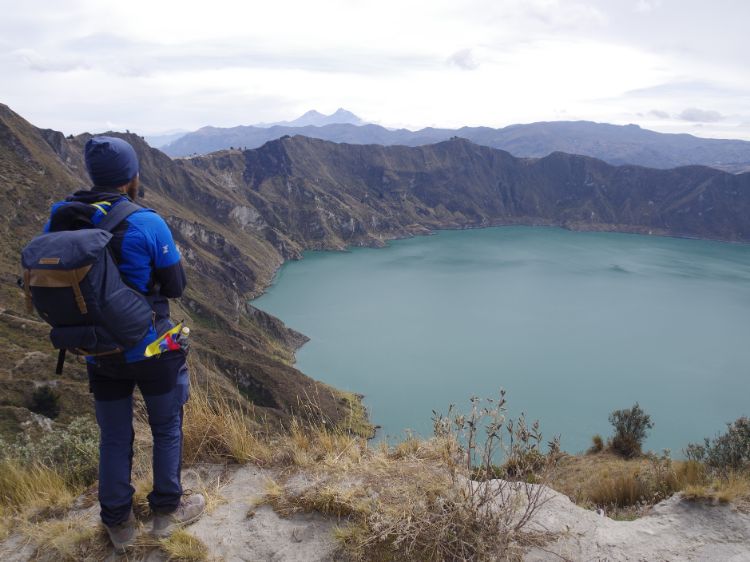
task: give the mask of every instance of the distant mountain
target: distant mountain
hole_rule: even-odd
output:
[[[175,158],[211,152],[232,147],[250,149],[286,135],[299,135],[344,143],[419,146],[443,141],[457,136],[481,145],[502,149],[520,157],[542,157],[557,151],[595,157],[612,164],[632,164],[655,168],[667,169],[685,165],[706,165],[734,173],[750,170],[750,141],[706,139],[684,134],[665,134],[643,129],[635,125],[623,126],[582,121],[570,122],[560,121],[515,125],[497,129],[482,127],[465,127],[458,129],[427,128],[416,131],[404,129],[392,130],[373,124],[355,126],[351,124],[303,125],[288,126],[276,125],[270,127],[244,126],[228,128],[206,127],[186,135],[164,147],[162,151]]]
[[[158,134],[144,136],[145,141],[153,148],[160,148],[176,140],[189,133],[190,131],[182,129]]]
[[[277,126],[292,127],[302,127],[311,126],[320,127],[335,124],[347,124],[357,126],[367,124],[354,113],[340,107],[338,110],[330,115],[325,115],[315,110],[311,110],[291,121],[284,121],[272,123],[261,123],[250,126],[264,129]],[[185,129],[179,129],[158,134],[146,135],[143,137],[151,147],[158,148],[162,148],[192,132]]]
[[[315,110],[311,110],[296,119],[289,121],[284,121],[272,123],[254,125],[265,128],[276,126],[295,127],[301,127],[312,126],[319,127],[336,124],[347,124],[357,126],[363,125],[366,123],[356,115],[349,111],[342,108],[340,108],[330,115],[325,115]]]

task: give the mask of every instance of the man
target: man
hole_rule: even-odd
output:
[[[173,326],[170,320],[168,299],[180,297],[187,283],[179,254],[170,231],[164,220],[152,210],[143,208],[131,214],[112,230],[113,236],[109,246],[123,280],[132,288],[144,294],[152,308],[154,321],[145,337],[136,345],[115,356],[86,357],[90,391],[94,394],[96,417],[100,430],[99,494],[102,521],[117,552],[124,552],[136,539],[136,528],[132,510],[133,489],[131,482],[134,431],[132,424],[134,387],[138,386],[143,396],[153,437],[153,489],[147,498],[153,514],[153,535],[166,537],[178,527],[199,519],[205,507],[205,499],[199,494],[183,496],[181,484],[182,428],[183,407],[189,396],[188,375],[184,350],[169,351],[147,359],[144,354],[146,347]],[[139,192],[139,165],[137,155],[130,144],[119,138],[101,136],[92,138],[85,144],[85,163],[94,187],[73,194],[64,201],[54,204],[45,231],[69,230],[94,227],[121,202],[136,199]]]

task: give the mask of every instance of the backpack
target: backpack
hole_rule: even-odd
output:
[[[96,227],[45,233],[34,238],[22,250],[23,282],[28,312],[34,309],[51,327],[50,338],[53,346],[60,350],[56,373],[61,374],[66,350],[79,355],[98,356],[117,354],[135,345],[145,337],[153,323],[153,314],[150,304],[144,295],[127,285],[120,273],[108,246],[112,238],[112,230],[130,215],[142,208],[125,199],[114,206]]]

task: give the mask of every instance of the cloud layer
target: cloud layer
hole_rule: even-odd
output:
[[[291,119],[313,107],[328,114],[340,106],[385,125],[410,127],[480,125],[496,126],[541,120],[582,119],[639,125],[665,131],[750,139],[749,79],[744,58],[750,47],[744,24],[750,16],[750,4],[734,0],[706,3],[695,0],[600,0],[594,1],[520,0],[414,1],[327,0],[319,2],[258,3],[175,1],[114,3],[91,0],[39,1],[23,4],[0,0],[0,71],[4,78],[1,100],[39,125],[74,133],[115,128],[151,133],[177,128],[194,129],[207,124],[224,126]]]

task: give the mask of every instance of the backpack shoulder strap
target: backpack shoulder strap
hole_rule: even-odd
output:
[[[97,226],[97,228],[110,232],[129,216],[137,211],[143,209],[140,206],[126,199],[117,203],[111,211],[101,220]]]

